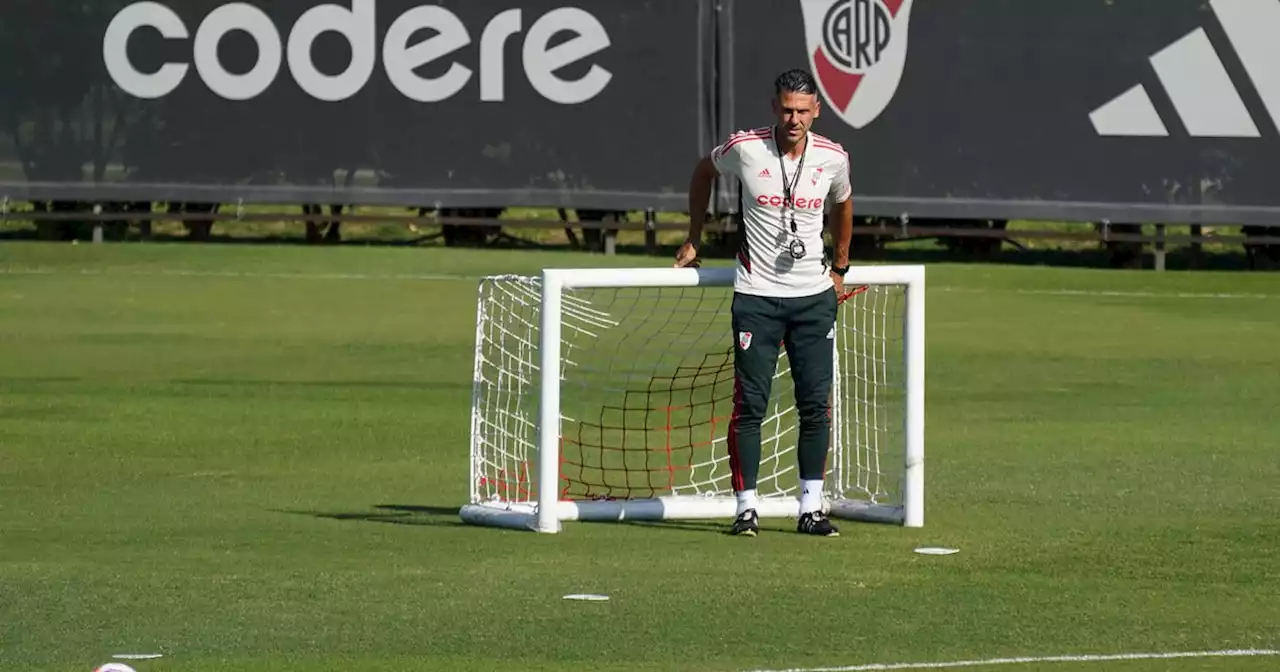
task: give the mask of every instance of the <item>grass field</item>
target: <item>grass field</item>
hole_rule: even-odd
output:
[[[715,526],[569,524],[559,537],[462,526],[455,511],[467,499],[467,442],[476,277],[486,273],[535,272],[544,266],[651,265],[663,260],[576,254],[425,249],[4,243],[0,255],[0,659],[12,670],[90,670],[119,653],[164,653],[164,658],[133,663],[138,672],[369,670],[725,671],[1039,656],[1280,648],[1280,457],[1274,413],[1280,402],[1280,278],[1268,275],[1152,273],[985,266],[930,266],[928,302],[927,522],[923,530],[847,523],[841,539],[803,539],[775,520],[757,540],[725,537]],[[1280,656],[1027,664],[969,669],[1156,670],[1273,670]],[[930,558],[911,551],[923,544],[959,547],[958,555]],[[563,594],[608,593],[608,603],[564,602]]]

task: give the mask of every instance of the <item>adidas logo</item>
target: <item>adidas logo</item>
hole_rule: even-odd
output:
[[[1160,83],[1187,132],[1191,137],[1256,138],[1261,136],[1258,124],[1250,114],[1204,29],[1199,28],[1149,57]],[[1275,41],[1280,31],[1280,0],[1210,0],[1210,5],[1276,128],[1280,129],[1280,48]],[[1144,86],[1139,84],[1091,112],[1090,118],[1097,133],[1102,136],[1165,137],[1170,134]]]
[[[771,179],[771,174],[768,168],[764,168],[758,175],[758,178],[763,179]]]

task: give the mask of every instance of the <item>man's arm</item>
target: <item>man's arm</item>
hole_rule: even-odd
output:
[[[833,205],[828,222],[829,227],[834,229],[832,233],[833,242],[832,263],[830,275],[837,297],[843,298],[845,293],[844,284],[844,275],[849,267],[849,252],[852,236],[852,219],[853,209],[851,196]]]
[[[705,223],[708,206],[718,171],[710,156],[705,156],[698,162],[691,177],[688,192],[688,202],[690,222],[688,237],[686,241],[677,252],[675,266],[680,267],[689,265],[696,261],[698,248],[701,244],[703,227]]]
[[[840,162],[836,171],[829,196],[834,204],[830,213],[829,224],[832,229],[833,247],[831,277],[838,295],[844,296],[844,275],[849,267],[849,252],[852,240],[853,208],[853,197],[850,179],[850,169],[847,153]]]
[[[833,268],[844,268],[849,266],[849,252],[852,240],[853,208],[852,197],[837,203],[832,208],[830,220],[833,230]]]

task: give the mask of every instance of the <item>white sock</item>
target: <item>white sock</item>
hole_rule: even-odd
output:
[[[822,497],[823,485],[823,480],[801,480],[802,493],[800,501],[800,513],[809,513],[821,511],[823,501]]]
[[[750,509],[758,509],[758,491],[754,489],[750,490],[740,491],[736,493],[737,499],[737,510],[736,515],[740,515]]]

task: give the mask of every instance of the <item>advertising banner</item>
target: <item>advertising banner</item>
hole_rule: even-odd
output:
[[[1126,222],[1280,224],[1280,56],[1280,0],[684,0],[614,0],[568,5],[548,0],[277,0],[272,2],[87,0],[81,3],[11,0],[0,6],[0,199],[354,203],[460,207],[549,206],[683,211],[692,163],[732,132],[772,124],[772,79],[786,68],[805,67],[817,75],[824,109],[815,129],[849,150],[859,214],[924,218],[1026,218]],[[725,185],[716,203],[732,209],[734,192]]]
[[[285,203],[315,201],[459,206],[566,205],[607,208],[656,206],[683,210],[690,167],[714,134],[711,75],[714,14],[705,0],[653,0],[572,5],[548,0],[474,0],[425,3],[412,0],[282,0],[242,3],[202,0],[49,2],[45,0],[9,0],[0,7],[0,195],[12,199],[131,199]]]
[[[772,77],[791,67],[811,68],[820,84],[824,108],[815,130],[842,144],[849,153],[858,213],[885,216],[1019,218],[1130,222],[1280,223],[1280,41],[1280,0],[729,0],[721,13],[722,68],[725,72],[721,133],[771,124]]]

